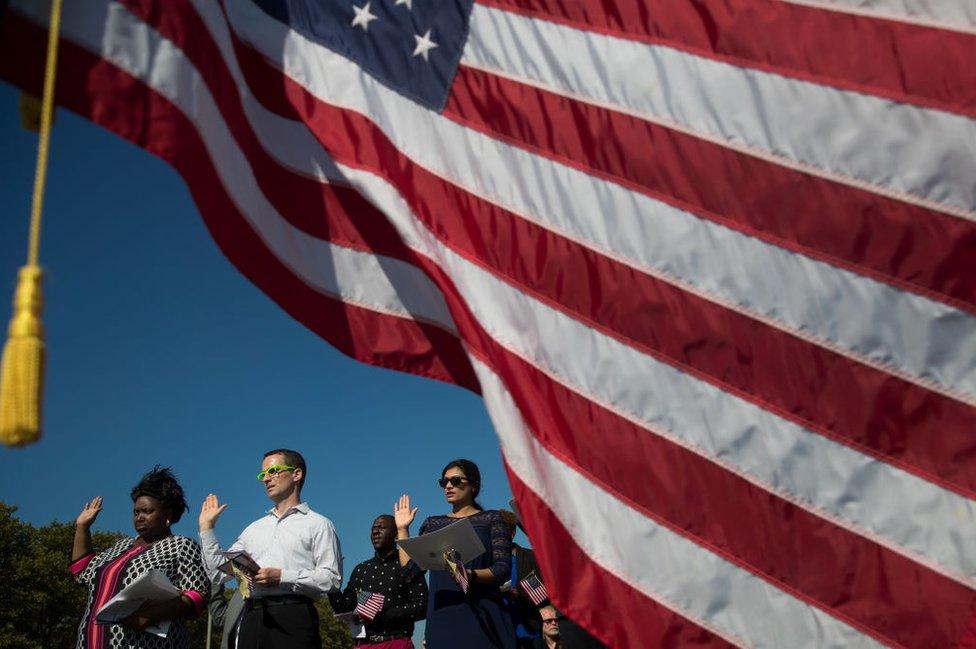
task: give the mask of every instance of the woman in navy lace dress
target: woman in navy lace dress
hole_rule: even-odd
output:
[[[469,586],[466,595],[448,571],[431,571],[429,578],[429,594],[425,636],[427,649],[497,649],[516,649],[516,639],[511,615],[505,609],[499,587],[510,577],[511,539],[506,524],[498,511],[482,509],[476,500],[481,484],[480,472],[474,462],[461,459],[450,462],[444,469],[439,483],[452,510],[449,514],[428,517],[421,525],[419,534],[436,531],[462,518],[468,518],[487,551],[465,565]],[[409,538],[409,527],[416,515],[417,508],[411,508],[409,496],[404,494],[394,507],[398,539]],[[401,549],[399,561],[409,575],[421,570]]]

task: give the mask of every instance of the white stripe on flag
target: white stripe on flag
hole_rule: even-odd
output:
[[[653,45],[580,30],[476,4],[471,17],[469,38],[463,59],[479,67],[616,108],[653,121],[680,125],[705,138],[748,147],[765,157],[780,158],[802,165],[804,170],[821,176],[825,170],[836,180],[850,179],[903,199],[919,197],[926,206],[976,220],[976,122],[962,116],[820,85],[754,69],[743,68],[661,45]]]
[[[426,110],[371,79],[349,61],[287,29],[247,0],[228,1],[228,18],[241,37],[285,69],[290,76],[326,102],[369,116],[411,160],[450,182],[582,244],[709,299],[878,368],[966,402],[976,403],[976,318],[951,307],[771,245],[592,176],[493,139]],[[215,32],[227,28],[222,24],[207,24]],[[195,5],[207,4],[207,0],[194,0]]]
[[[507,390],[493,371],[475,358],[471,361],[479,378],[485,400],[509,467],[555,514],[580,547],[603,568],[658,602],[735,644],[758,648],[803,647],[879,647],[877,642],[826,613],[795,598],[639,513],[597,486],[545,450],[528,431]]]

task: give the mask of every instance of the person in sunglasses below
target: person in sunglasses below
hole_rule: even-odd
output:
[[[560,636],[559,624],[562,619],[557,610],[551,605],[540,607],[539,611],[543,627],[541,636],[535,639],[535,643],[532,649],[565,649]]]
[[[476,500],[481,488],[481,477],[477,465],[469,460],[459,459],[451,462],[443,469],[439,482],[451,511],[448,515],[430,516],[420,525],[419,534],[436,531],[462,518],[468,518],[487,551],[466,564],[469,587],[466,595],[448,571],[431,571],[429,578],[429,594],[425,633],[426,649],[516,649],[516,637],[512,619],[505,608],[499,587],[509,579],[511,568],[511,539],[507,525],[498,510],[483,510]],[[398,539],[409,538],[409,527],[416,517],[417,507],[411,508],[409,496],[405,493],[394,506],[394,514]],[[422,570],[400,549],[399,558],[408,579]]]
[[[604,645],[590,635],[581,627],[550,604],[540,607],[539,611],[542,623],[542,637],[535,639],[534,649],[608,649]]]
[[[332,522],[309,508],[301,499],[301,490],[306,477],[306,463],[300,453],[288,449],[276,449],[265,453],[258,477],[274,506],[245,529],[228,551],[245,551],[261,567],[250,581],[251,595],[246,601],[237,639],[237,649],[320,648],[318,616],[312,601],[340,587],[342,573],[340,545]],[[227,560],[221,553],[214,527],[219,516],[228,505],[219,503],[216,495],[210,494],[203,503],[199,519],[201,541],[205,564],[214,583],[224,583],[231,578],[217,569]]]

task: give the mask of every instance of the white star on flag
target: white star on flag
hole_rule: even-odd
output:
[[[370,13],[370,2],[368,2],[362,7],[353,6],[355,16],[350,26],[361,26],[366,31],[368,31],[368,25],[370,21],[378,19],[376,18],[378,17]]]
[[[429,51],[439,46],[430,39],[431,29],[428,29],[423,36],[415,35],[416,43],[416,47],[413,52],[413,56],[422,55],[425,61],[429,61]]]
[[[412,10],[412,0],[396,0],[395,5],[405,5],[409,9],[407,10]]]

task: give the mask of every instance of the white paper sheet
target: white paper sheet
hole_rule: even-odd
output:
[[[136,612],[144,605],[151,602],[166,601],[180,596],[180,591],[170,581],[163,572],[156,570],[150,570],[120,591],[96,612],[95,617],[97,623],[104,624],[110,624],[117,623]],[[167,636],[171,623],[168,619],[146,628],[145,632],[162,637]]]

